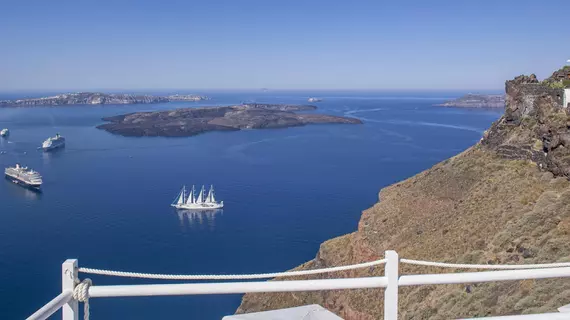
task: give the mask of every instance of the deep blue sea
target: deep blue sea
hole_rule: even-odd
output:
[[[261,91],[245,92],[199,92],[212,97],[212,101],[149,105],[0,108],[0,128],[10,128],[11,137],[0,140],[0,166],[4,168],[19,162],[39,171],[44,177],[43,193],[37,194],[4,180],[0,181],[0,319],[23,319],[55,297],[61,290],[61,263],[68,258],[77,258],[83,267],[155,273],[206,274],[272,272],[287,270],[313,258],[321,242],[356,230],[361,211],[376,203],[380,189],[417,173],[464,150],[479,140],[484,130],[501,115],[501,111],[444,108],[431,106],[463,92],[315,92]],[[252,102],[305,104],[308,96],[322,97],[318,112],[356,117],[364,121],[364,125],[316,125],[283,129],[213,132],[188,138],[120,137],[95,128],[103,117],[131,112]],[[97,319],[219,319],[234,312],[240,303],[241,295],[209,296],[102,298],[91,300],[91,315]],[[218,199],[225,202],[224,211],[213,215],[179,213],[169,206],[183,185],[215,185]],[[59,152],[47,153],[37,150],[43,140],[59,132],[67,138],[67,147]],[[165,282],[89,276],[98,285]],[[3,94],[0,99],[22,95]]]

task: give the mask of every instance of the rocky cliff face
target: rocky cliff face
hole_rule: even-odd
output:
[[[463,263],[487,263],[491,264],[540,263],[570,260],[570,183],[567,178],[570,150],[567,140],[569,116],[566,109],[561,107],[560,92],[539,84],[534,76],[517,78],[506,83],[506,114],[492,126],[477,145],[413,177],[382,190],[377,204],[363,212],[356,232],[327,241],[322,244],[315,258],[296,269],[309,269],[357,263],[381,258],[386,249],[396,249],[402,258]],[[570,280],[552,279],[501,282],[478,284],[410,287],[400,290],[400,315],[402,319],[442,319],[555,311],[557,307],[570,303]],[[381,289],[369,289],[304,293],[246,294],[238,311],[239,313],[318,303],[346,319],[370,320],[382,318],[383,308],[383,293]],[[381,267],[312,277],[323,278],[383,275]],[[436,268],[415,267],[402,265],[402,274],[450,272]]]
[[[539,83],[533,74],[529,77],[521,76],[506,83],[507,105],[504,116],[498,121],[485,133],[482,144],[489,149],[508,159],[530,160],[536,163],[540,168],[550,171],[557,176],[563,176],[570,177],[570,119],[568,109],[563,107],[564,90],[560,88],[553,88]]]

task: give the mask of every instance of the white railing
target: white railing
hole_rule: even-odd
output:
[[[449,264],[414,260],[400,259],[395,251],[385,251],[385,259],[356,265],[306,271],[313,274],[360,268],[370,265],[385,264],[385,274],[381,277],[370,277],[308,280],[199,283],[132,285],[91,286],[84,282],[79,285],[78,271],[102,274],[143,278],[147,275],[151,278],[168,277],[168,275],[145,274],[88,269],[79,269],[77,260],[67,260],[62,265],[62,293],[29,317],[28,320],[46,319],[61,308],[63,312],[63,320],[78,320],[78,301],[87,298],[185,295],[230,294],[332,290],[372,288],[385,288],[384,301],[384,319],[396,320],[398,315],[398,290],[400,286],[451,284],[516,280],[570,277],[570,262],[534,265],[481,265]],[[429,266],[457,268],[490,269],[512,269],[510,270],[456,273],[399,275],[399,263]],[[276,274],[261,274],[263,275],[203,276],[176,276],[172,279],[201,278],[246,279],[267,278]],[[559,309],[564,314],[542,314],[545,318],[570,319],[569,307]],[[527,319],[529,315],[521,316],[501,317],[488,319]],[[298,276],[296,272],[278,273],[279,276]],[[88,315],[88,299],[84,304]]]

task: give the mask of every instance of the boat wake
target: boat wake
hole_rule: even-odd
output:
[[[283,140],[288,140],[292,139],[305,138],[312,136],[319,136],[317,135],[289,135],[289,136],[274,138],[268,138],[250,142],[234,145],[228,148],[225,155],[231,158],[236,158],[250,164],[263,165],[268,163],[262,159],[258,157],[252,157],[247,155],[245,151],[249,148],[262,144],[272,142]]]
[[[280,140],[284,140],[301,138],[305,138],[308,136],[306,135],[290,135],[288,136],[276,138],[268,138],[249,142],[232,146],[228,149],[228,151],[233,152],[242,152],[249,147],[264,143],[277,141]]]
[[[383,111],[388,110],[385,108],[374,108],[370,109],[357,109],[346,111],[344,113],[345,116],[349,116],[358,113],[365,113],[370,112]]]
[[[361,120],[370,122],[392,124],[398,125],[419,126],[427,126],[444,128],[474,132],[481,134],[486,130],[484,129],[467,126],[464,126],[448,124],[437,123],[420,121],[396,120],[381,120],[362,118],[358,118]]]

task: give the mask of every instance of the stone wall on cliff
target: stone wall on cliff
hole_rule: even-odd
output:
[[[485,133],[481,143],[486,147],[509,159],[530,160],[536,163],[542,169],[547,170],[558,176],[570,177],[570,118],[569,109],[563,107],[564,89],[551,87],[540,83],[533,76],[521,76],[506,82],[506,107],[504,116],[494,123]]]

